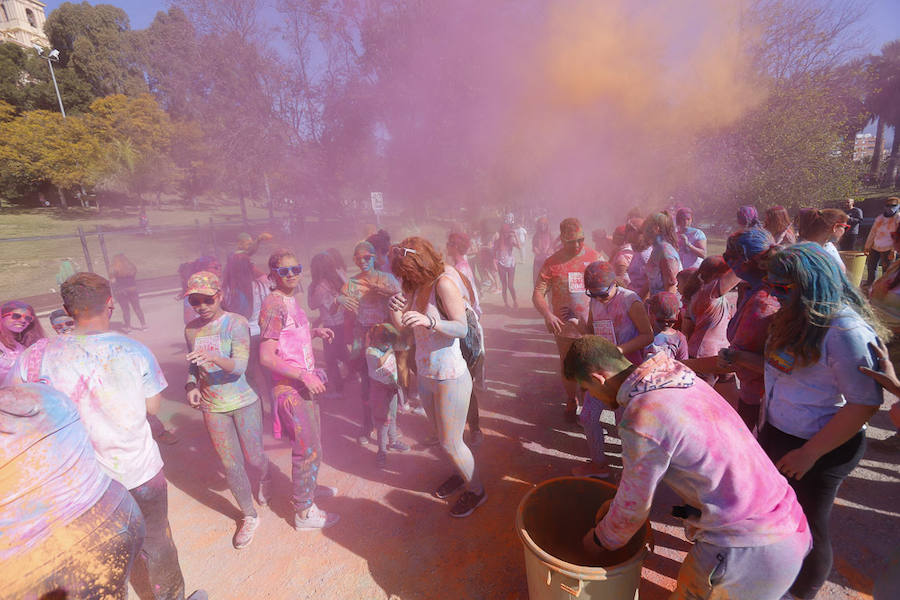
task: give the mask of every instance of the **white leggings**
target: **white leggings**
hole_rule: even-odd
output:
[[[419,377],[418,382],[420,400],[442,447],[458,472],[466,482],[467,489],[477,492],[482,490],[475,463],[474,456],[463,440],[464,431],[472,387],[471,375],[466,371],[460,378],[445,380],[437,380]]]

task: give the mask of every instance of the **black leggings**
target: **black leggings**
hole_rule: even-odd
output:
[[[515,287],[515,264],[511,267],[505,267],[498,264],[498,268],[502,289],[502,295],[505,304],[507,301],[507,293],[509,292],[514,303],[517,303]]]
[[[829,532],[829,520],[833,504],[842,481],[852,472],[864,454],[866,445],[864,432],[860,431],[848,441],[821,457],[800,480],[789,478],[788,482],[792,486],[809,523],[813,541],[812,549],[805,559],[796,579],[789,592],[800,600],[811,600],[825,582],[832,568],[833,554]],[[774,464],[787,453],[804,445],[808,441],[788,434],[766,423],[760,433],[759,442]]]
[[[118,290],[115,294],[115,298],[122,310],[124,323],[126,327],[131,328],[131,309],[133,309],[139,320],[142,327],[146,327],[145,317],[140,305],[138,292],[135,286]]]

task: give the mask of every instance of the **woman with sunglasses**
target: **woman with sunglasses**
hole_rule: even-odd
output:
[[[300,530],[322,529],[338,522],[338,515],[325,512],[314,503],[316,499],[335,495],[336,489],[316,484],[321,461],[320,418],[319,407],[315,397],[325,392],[324,372],[316,368],[311,339],[318,337],[329,343],[334,340],[334,332],[326,328],[312,328],[296,297],[300,282],[302,268],[291,250],[281,249],[272,254],[269,259],[269,278],[275,290],[264,300],[260,315],[261,338],[260,355],[261,364],[270,371],[273,385],[272,396],[275,406],[273,413],[273,427],[275,439],[280,439],[283,431],[291,442],[293,492],[291,501],[294,511],[294,528]]]
[[[245,377],[250,353],[250,328],[244,316],[223,310],[220,280],[214,273],[202,271],[191,275],[185,295],[198,316],[185,327],[185,338],[190,349],[187,358],[190,363],[186,388],[188,402],[194,409],[200,409],[211,441],[225,471],[226,481],[243,515],[233,538],[233,545],[237,550],[249,546],[259,525],[259,517],[253,503],[250,479],[244,464],[244,458],[259,474],[259,503],[266,506],[270,497],[269,461],[263,449],[262,436],[262,414],[258,396],[249,385]]]
[[[845,232],[850,227],[848,223],[849,219],[848,215],[839,209],[822,209],[802,208],[797,218],[799,236],[802,241],[814,242],[820,245],[835,262],[842,272],[846,274],[846,267],[836,246]]]
[[[374,430],[374,424],[368,399],[369,395],[369,385],[368,370],[365,358],[366,337],[371,328],[378,324],[386,322],[389,317],[389,299],[400,291],[400,284],[392,274],[377,270],[376,265],[377,254],[373,245],[368,242],[360,242],[354,249],[354,262],[360,270],[356,275],[352,276],[344,287],[338,300],[355,318],[350,354],[350,359],[361,379],[361,395],[362,419],[358,442],[362,445],[368,444]]]
[[[460,489],[464,490],[450,511],[452,517],[466,517],[487,500],[486,492],[480,481],[473,454],[463,439],[473,381],[461,352],[459,339],[466,336],[468,329],[466,305],[457,283],[448,274],[453,268],[446,267],[441,257],[429,242],[419,237],[412,237],[402,241],[392,258],[392,272],[402,281],[403,293],[390,298],[391,320],[396,328],[412,329],[416,342],[416,361],[420,400],[443,448],[457,471],[436,489],[432,495],[440,499],[448,498]]]
[[[40,323],[37,319],[33,308],[26,303],[14,300],[4,303],[0,308],[0,382],[2,382],[13,366],[20,353],[40,339],[46,337]]]
[[[810,525],[814,543],[790,591],[791,597],[806,600],[814,598],[832,569],[832,551],[829,535],[829,516],[840,484],[857,465],[865,450],[865,424],[877,411],[883,400],[882,388],[858,368],[874,369],[878,362],[873,350],[879,346],[879,336],[891,335],[876,318],[867,302],[817,243],[800,243],[777,253],[768,262],[768,281],[781,303],[781,308],[774,317],[767,342],[765,360],[766,421],[759,436],[760,443],[794,489]]]
[[[724,274],[720,281],[721,289],[731,289],[733,281],[726,281],[730,277],[736,277],[746,282],[748,288],[738,302],[735,313],[727,328],[729,347],[720,351],[716,369],[721,373],[735,372],[740,384],[738,403],[738,412],[750,430],[755,432],[760,418],[760,408],[764,392],[763,365],[763,354],[770,322],[780,306],[770,287],[765,284],[765,261],[777,248],[771,234],[761,227],[751,227],[735,233],[728,238],[724,258],[733,275]]]
[[[644,224],[644,237],[653,246],[646,264],[647,277],[650,297],[661,291],[677,293],[677,275],[682,269],[682,265],[677,248],[678,240],[674,223],[670,215],[665,212],[660,212],[649,217]]]

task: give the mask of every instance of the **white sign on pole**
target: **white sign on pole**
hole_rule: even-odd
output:
[[[384,205],[383,198],[383,193],[379,192],[371,192],[371,203],[373,211],[377,213],[383,212]]]

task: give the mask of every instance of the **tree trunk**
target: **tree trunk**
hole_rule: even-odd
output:
[[[68,205],[63,190],[59,187],[57,185],[57,191],[59,196],[60,202],[60,207],[64,209],[68,209]]]
[[[875,145],[874,153],[870,165],[870,174],[874,180],[877,180],[881,163],[884,146],[884,138],[885,124],[884,119],[879,117],[877,123]]]
[[[248,219],[246,205],[244,190],[241,188],[239,192],[240,205],[243,222],[247,225]]]
[[[900,129],[895,127],[895,131],[885,174],[883,181],[883,185],[886,187],[892,187],[895,183],[896,173],[898,164],[898,160],[900,160],[900,136],[896,129]]]

